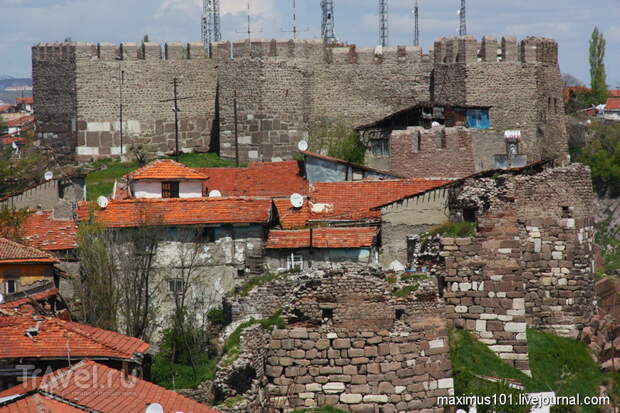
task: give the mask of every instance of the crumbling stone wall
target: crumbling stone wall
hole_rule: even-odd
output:
[[[478,234],[472,238],[458,239],[444,238],[441,255],[445,258],[446,301],[448,317],[455,324],[473,331],[501,357],[523,370],[527,370],[527,340],[526,331],[528,327],[554,331],[558,334],[576,337],[593,312],[593,229],[592,206],[593,196],[589,169],[577,163],[568,167],[549,169],[534,175],[503,176],[467,181],[451,195],[451,208],[457,217],[465,210],[476,210],[478,217]]]

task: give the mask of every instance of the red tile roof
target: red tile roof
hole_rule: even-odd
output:
[[[34,121],[34,116],[30,115],[26,115],[6,122],[6,125],[9,127],[21,126]]]
[[[295,208],[291,205],[290,198],[284,199],[274,199],[274,203],[278,214],[280,224],[283,229],[293,229],[306,227],[310,218],[310,211],[308,206],[308,202],[304,202],[304,205],[300,208]]]
[[[309,203],[311,214],[311,219],[317,221],[335,221],[342,220],[346,221],[368,219],[378,219],[381,215],[380,211],[371,211],[372,208],[397,200],[401,198],[414,195],[443,185],[453,181],[446,180],[409,179],[405,180],[361,181],[351,182],[317,183],[312,185]]]
[[[17,243],[4,238],[0,238],[0,264],[13,263],[55,263],[59,261],[47,253],[34,248]]]
[[[264,199],[222,198],[200,198],[186,199],[174,198],[172,199],[148,199],[112,200],[105,209],[95,209],[95,216],[101,224],[111,227],[134,227],[144,225],[187,225],[237,223],[265,223],[270,220],[272,200]],[[78,220],[89,220],[91,204],[81,201],[78,205]]]
[[[224,197],[238,196],[271,197],[291,196],[293,193],[308,194],[308,182],[303,178],[301,167],[297,161],[284,161],[279,162],[252,163],[246,168],[202,168],[196,169],[210,177],[207,183],[208,190],[219,190]]]
[[[51,398],[45,395],[38,393],[33,393],[23,397],[19,397],[0,403],[0,413],[30,413],[34,412],[43,413],[84,413],[84,410]]]
[[[32,97],[26,97],[22,98],[16,98],[16,103],[19,104],[33,104],[34,102],[34,98]]]
[[[620,110],[620,96],[616,97],[613,97],[608,99],[606,106],[606,110]]]
[[[1,113],[13,108],[13,105],[7,104],[3,105],[0,105],[0,113]]]
[[[134,180],[205,180],[209,178],[195,169],[186,166],[172,160],[165,159],[163,160],[156,160],[141,168],[128,174],[128,178]]]
[[[6,316],[0,318],[0,359],[29,358],[67,358],[69,354],[73,358],[81,359],[86,358],[108,358],[134,360],[136,353],[145,353],[149,348],[149,344],[141,340],[114,332],[55,318],[39,317],[39,332],[32,339],[25,334],[27,329],[36,327],[37,321],[31,316]]]
[[[73,249],[77,248],[77,226],[74,220],[61,220],[53,218],[53,213],[49,211],[46,212],[40,211],[31,215],[26,219],[21,228],[20,234],[29,246],[46,251],[53,251]]]
[[[54,398],[63,403],[69,403],[82,407],[86,410],[91,410],[106,413],[143,413],[148,405],[155,403],[161,404],[166,413],[182,412],[191,413],[218,413],[214,409],[196,402],[179,394],[133,376],[125,377],[122,372],[94,362],[86,360],[81,362],[70,368],[59,370],[49,374],[38,380],[34,386],[37,393]],[[0,397],[24,390],[21,384],[17,390],[13,389],[0,393]]]
[[[620,97],[620,90],[609,90],[608,93],[609,96],[612,97]]]
[[[29,305],[32,301],[41,302],[49,298],[54,297],[58,294],[58,289],[54,288],[50,289],[42,292],[36,293],[26,297],[21,298],[11,301],[7,301],[0,305],[0,309],[18,309],[22,306]]]
[[[378,229],[373,227],[344,227],[342,228],[325,228],[307,229],[295,231],[274,230],[270,231],[267,243],[265,248],[272,249],[307,248],[311,247],[318,248],[355,248],[370,247],[374,245]]]

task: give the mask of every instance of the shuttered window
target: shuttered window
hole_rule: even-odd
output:
[[[170,182],[162,182],[162,198],[179,198],[179,182],[172,181]]]

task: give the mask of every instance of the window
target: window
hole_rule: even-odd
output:
[[[287,269],[290,271],[302,271],[303,269],[303,256],[299,254],[292,253],[288,256],[287,261]]]
[[[562,218],[572,218],[572,208],[568,206],[562,206]]]
[[[403,317],[404,313],[404,309],[396,309],[395,312],[395,316],[396,320],[401,320]]]
[[[206,227],[202,229],[201,237],[203,242],[207,243],[211,243],[215,242],[216,238],[215,233],[215,228],[213,227]]]
[[[185,287],[185,281],[181,279],[173,279],[169,280],[169,288],[171,293],[176,295],[180,294],[184,291]]]
[[[162,198],[179,198],[179,182],[175,181],[172,181],[168,182],[162,182]]]
[[[466,222],[477,222],[477,211],[478,210],[474,209],[467,208],[463,210],[463,220]]]
[[[5,283],[5,293],[10,294],[15,293],[17,290],[17,285],[16,280],[6,280]]]
[[[330,308],[323,308],[322,311],[322,319],[333,319],[334,314],[334,310]]]

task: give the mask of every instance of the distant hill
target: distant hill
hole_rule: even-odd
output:
[[[32,86],[32,78],[15,78],[5,75],[0,75],[0,90],[4,90],[8,87],[31,86]]]
[[[16,78],[6,75],[0,75],[0,100],[6,103],[11,104],[15,103],[16,98],[21,97],[32,97],[32,90],[5,90],[8,88],[32,87],[32,78]]]

